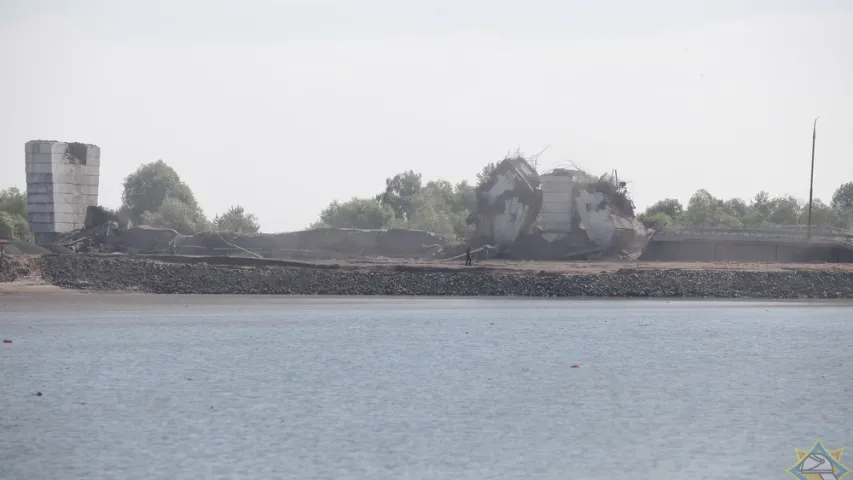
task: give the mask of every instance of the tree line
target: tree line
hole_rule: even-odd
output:
[[[700,189],[692,195],[685,206],[677,199],[669,198],[661,200],[650,206],[639,216],[642,220],[672,227],[737,228],[763,228],[804,225],[808,225],[809,209],[808,202],[789,195],[773,197],[765,191],[758,192],[749,202],[739,198],[726,199],[715,197],[705,189]],[[811,221],[813,226],[819,228],[829,227],[847,229],[853,228],[853,182],[848,182],[839,186],[834,192],[829,204],[819,199],[814,199],[812,203]]]
[[[332,202],[320,212],[319,219],[308,228],[329,227],[370,229],[405,228],[433,231],[463,239],[472,233],[474,227],[466,221],[476,207],[476,189],[488,179],[497,164],[489,162],[477,175],[477,182],[473,185],[465,181],[454,183],[441,179],[424,181],[422,174],[408,170],[386,178],[384,189],[369,197]],[[123,180],[122,206],[113,213],[138,225],[147,225],[173,229],[185,235],[205,231],[216,231],[249,234],[260,232],[260,225],[256,216],[237,205],[211,219],[206,216],[189,187],[171,166],[159,160],[141,166]],[[746,228],[804,225],[808,222],[808,202],[792,196],[772,196],[763,190],[748,201],[738,198],[723,199],[714,196],[704,188],[692,195],[685,206],[678,199],[666,198],[650,206],[638,216],[641,220],[671,227]],[[828,204],[818,199],[813,200],[812,223],[816,228],[829,227],[849,229],[853,227],[853,181],[837,187]],[[33,238],[28,226],[26,193],[15,187],[0,190],[0,236],[31,242]]]
[[[344,202],[334,201],[321,211],[318,221],[311,226],[374,229],[399,227],[434,231],[465,239],[474,228],[465,221],[476,206],[476,188],[486,180],[496,165],[490,162],[477,175],[477,185],[473,186],[464,181],[454,185],[445,180],[431,180],[424,183],[422,175],[410,170],[385,179],[385,190],[369,198],[354,198]],[[767,228],[785,226],[806,225],[808,221],[808,202],[789,195],[773,196],[762,190],[749,201],[738,198],[723,199],[714,196],[705,189],[701,189],[692,194],[685,207],[678,199],[668,198],[656,202],[637,216],[640,220],[660,226],[675,227],[736,228]],[[847,182],[836,189],[829,205],[817,198],[812,203],[812,225],[816,227],[853,228],[853,182]]]

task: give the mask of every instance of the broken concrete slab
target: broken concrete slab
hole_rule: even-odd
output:
[[[477,189],[477,208],[470,218],[476,223],[475,244],[498,244],[507,256],[518,259],[558,259],[575,258],[579,255],[620,256],[637,256],[648,242],[652,232],[634,218],[633,204],[624,188],[625,184],[608,175],[595,177],[579,170],[555,169],[540,176],[522,157],[514,157],[503,160],[483,185]]]

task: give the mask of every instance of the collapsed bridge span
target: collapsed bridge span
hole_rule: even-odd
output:
[[[620,183],[610,176],[595,177],[578,170],[555,169],[540,176],[522,157],[511,157],[499,163],[488,179],[477,188],[477,208],[469,219],[476,224],[475,243],[498,245],[507,258],[553,260],[595,256],[637,258],[653,232],[634,217],[633,206],[624,189],[624,182]]]

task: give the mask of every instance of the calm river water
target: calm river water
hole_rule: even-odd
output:
[[[0,336],[13,342],[0,344],[0,478],[5,479],[430,479],[534,479],[793,478],[785,471],[797,462],[795,448],[809,450],[818,438],[827,449],[853,448],[853,307],[840,303],[775,303],[664,301],[571,301],[567,300],[206,297],[77,294],[0,296]],[[840,461],[853,466],[851,453]]]

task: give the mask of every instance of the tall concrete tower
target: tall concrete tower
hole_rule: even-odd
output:
[[[85,221],[87,207],[97,205],[98,195],[100,156],[100,148],[94,145],[53,141],[35,140],[25,143],[29,226],[35,237],[36,243],[44,244],[53,242],[59,234],[82,228]]]

